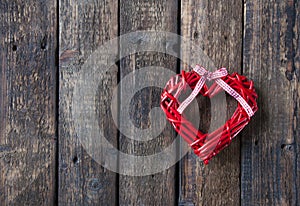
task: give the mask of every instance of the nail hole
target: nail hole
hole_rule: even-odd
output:
[[[77,164],[78,162],[78,158],[79,157],[75,156],[72,161],[73,161],[74,164]]]
[[[224,39],[227,40],[229,38],[226,36],[224,36]]]
[[[284,150],[292,151],[293,146],[290,144],[282,144],[281,147],[281,149],[286,149]]]
[[[47,46],[47,40],[46,36],[42,39],[41,44],[41,49],[45,50]]]
[[[199,36],[198,32],[195,31],[193,35],[194,37],[194,39],[198,39]]]
[[[285,73],[286,77],[289,81],[293,80],[293,73],[289,71],[286,71]]]
[[[255,140],[254,144],[257,146],[258,144],[258,140]]]
[[[16,51],[17,49],[17,45],[13,45],[12,48],[13,51]]]
[[[284,64],[286,64],[287,61],[285,59],[281,59],[281,63]]]

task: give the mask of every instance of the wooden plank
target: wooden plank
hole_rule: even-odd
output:
[[[243,60],[244,62],[244,73],[254,80],[259,95],[258,104],[259,109],[251,124],[244,136],[242,143],[242,162],[241,179],[242,191],[241,195],[242,199],[242,205],[299,205],[299,153],[299,133],[300,129],[299,118],[299,70],[299,53],[300,55],[299,45],[300,5],[295,1],[249,1],[245,1],[244,52]]]
[[[103,167],[87,152],[89,148],[84,148],[80,140],[81,136],[77,132],[72,114],[74,97],[74,88],[78,81],[90,81],[86,79],[80,79],[80,72],[89,75],[101,75],[98,73],[92,74],[82,68],[89,56],[108,40],[117,36],[118,28],[117,12],[118,6],[116,1],[104,1],[100,0],[92,1],[64,0],[60,2],[59,16],[60,26],[59,40],[60,38],[59,51],[60,60],[59,73],[60,86],[59,119],[59,205],[115,205],[117,201],[116,194],[116,174]],[[81,95],[82,103],[86,105],[87,109],[92,109],[97,111],[97,120],[99,128],[104,131],[106,137],[116,148],[117,144],[117,130],[111,117],[110,110],[110,99],[112,95],[112,91],[115,87],[117,83],[117,66],[115,65],[104,75],[102,76],[95,96],[89,96]],[[97,102],[96,108],[90,108],[88,99],[90,98]],[[77,120],[81,126],[86,124],[81,117]],[[94,125],[88,125],[90,131],[95,130]],[[96,88],[90,88],[91,91]]]
[[[0,199],[1,205],[54,205],[55,201],[55,169],[56,137],[55,130],[56,80],[55,50],[57,41],[56,34],[56,28],[57,24],[56,12],[57,6],[56,1],[40,1],[34,0],[24,1],[18,0],[14,1],[4,0],[0,4],[0,81],[0,176]]]
[[[119,200],[120,205],[174,205],[176,202],[176,190],[175,165],[170,168],[152,175],[135,177],[133,176],[120,175],[119,190]],[[120,30],[121,34],[142,30],[168,31],[169,32],[177,33],[177,18],[178,6],[176,1],[165,1],[161,0],[155,1],[136,0],[132,1],[120,0]],[[148,66],[158,66],[170,69],[176,73],[176,58],[170,55],[154,52],[138,52],[121,59],[120,66],[120,70],[121,80],[132,72]],[[152,87],[148,87],[135,94],[131,102],[129,116],[135,127],[142,129],[148,127],[152,124],[149,117],[149,111],[154,107],[158,107],[160,94],[162,90]],[[141,155],[146,156],[157,153],[173,142],[174,132],[169,125],[162,133],[150,141],[143,142],[134,140],[138,136],[127,137],[123,134],[120,135],[120,150],[125,153],[135,156]],[[128,94],[125,92],[120,95],[121,109],[126,106],[124,100]],[[132,173],[137,168],[144,167],[134,162],[127,166],[132,168]],[[143,36],[137,36],[135,40],[138,45],[143,45]],[[153,70],[153,75],[150,71],[148,78],[152,79],[159,78]],[[127,50],[121,41],[120,47],[121,51],[120,56],[124,55],[123,50]],[[126,88],[126,84],[121,82],[121,87]],[[148,42],[155,41],[158,39],[147,39]],[[156,164],[149,160],[148,165]],[[136,82],[144,80],[142,79],[136,79]]]
[[[193,66],[200,64],[212,71],[222,67],[226,67],[230,73],[235,71],[241,73],[242,32],[243,2],[231,0],[215,0],[211,1],[207,0],[203,1],[197,0],[183,0],[181,3],[181,35],[191,41],[191,44],[182,44],[181,49],[181,54],[183,62],[181,69],[189,70],[186,64]],[[233,141],[230,146],[222,151],[210,161],[209,165],[205,166],[202,161],[193,152],[189,152],[181,161],[180,166],[180,189],[179,193],[180,205],[240,205],[240,134]],[[206,133],[213,126],[213,122],[219,120],[211,114],[219,114],[214,111],[208,99],[203,98],[198,99],[200,118],[199,128]],[[227,119],[231,116],[235,109],[237,104],[235,100],[230,97],[226,97],[227,109],[224,110],[227,112]],[[193,58],[196,54],[190,51],[204,52],[207,57],[199,56],[199,58]],[[215,125],[214,129],[225,123],[226,117],[220,125]],[[215,109],[222,108],[221,105],[216,105]],[[217,101],[224,101],[223,98]],[[223,108],[226,107],[225,101]]]

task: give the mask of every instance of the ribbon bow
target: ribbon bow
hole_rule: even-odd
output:
[[[228,73],[226,69],[227,68],[221,68],[213,72],[208,71],[204,68],[199,66],[200,65],[196,65],[196,66],[193,70],[201,76],[200,80],[197,83],[194,89],[190,95],[190,96],[185,99],[180,105],[177,110],[181,115],[182,113],[185,109],[193,100],[198,94],[202,88],[207,79],[209,81],[213,80],[229,94],[237,100],[245,110],[249,117],[251,117],[255,114],[250,106],[241,95],[237,92],[224,81],[220,78],[226,76]]]
[[[227,68],[221,68],[217,70],[214,72],[207,71],[205,68],[201,67],[198,65],[196,65],[196,66],[193,70],[201,76],[202,76],[204,80],[209,80],[209,81],[223,77],[227,75],[228,73],[226,69]]]

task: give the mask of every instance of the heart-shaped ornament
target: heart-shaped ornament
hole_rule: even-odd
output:
[[[249,81],[246,77],[235,73],[229,75],[226,69],[222,68],[214,72],[209,72],[197,64],[196,67],[190,72],[183,71],[182,73],[171,78],[166,85],[162,93],[160,106],[165,113],[167,118],[175,129],[185,140],[199,157],[203,160],[205,164],[208,164],[209,160],[230,144],[232,140],[249,122],[251,118],[257,110],[257,105],[256,101],[257,97],[253,83],[253,81]],[[238,106],[231,118],[227,120],[225,124],[214,131],[208,134],[203,133],[195,128],[186,118],[184,114],[184,110],[192,101],[196,96],[200,94],[206,97],[212,98],[221,91],[224,91],[233,97],[238,101]],[[179,102],[179,97],[182,93],[187,91],[187,88],[191,88],[192,92],[184,101]],[[214,81],[214,83],[209,87],[204,83],[207,81]]]

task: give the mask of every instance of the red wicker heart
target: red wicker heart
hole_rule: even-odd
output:
[[[201,77],[196,71],[184,72],[171,78],[168,82],[161,96],[161,102],[160,104],[162,109],[166,114],[167,118],[176,130],[185,140],[191,147],[196,155],[197,155],[203,160],[205,164],[208,164],[209,160],[216,155],[223,149],[229,145],[232,140],[250,121],[250,116],[239,102],[237,108],[230,119],[226,121],[226,123],[210,134],[205,134],[195,128],[185,117],[184,112],[182,116],[178,109],[180,105],[178,98],[183,91],[189,86],[193,91]],[[233,74],[224,76],[220,78],[239,94],[248,104],[251,108],[254,114],[257,110],[257,102],[256,104],[257,95],[252,81],[247,80],[245,76],[240,75],[234,72]],[[205,83],[199,93],[204,96],[211,98],[221,91],[225,91],[215,81],[209,89]]]

